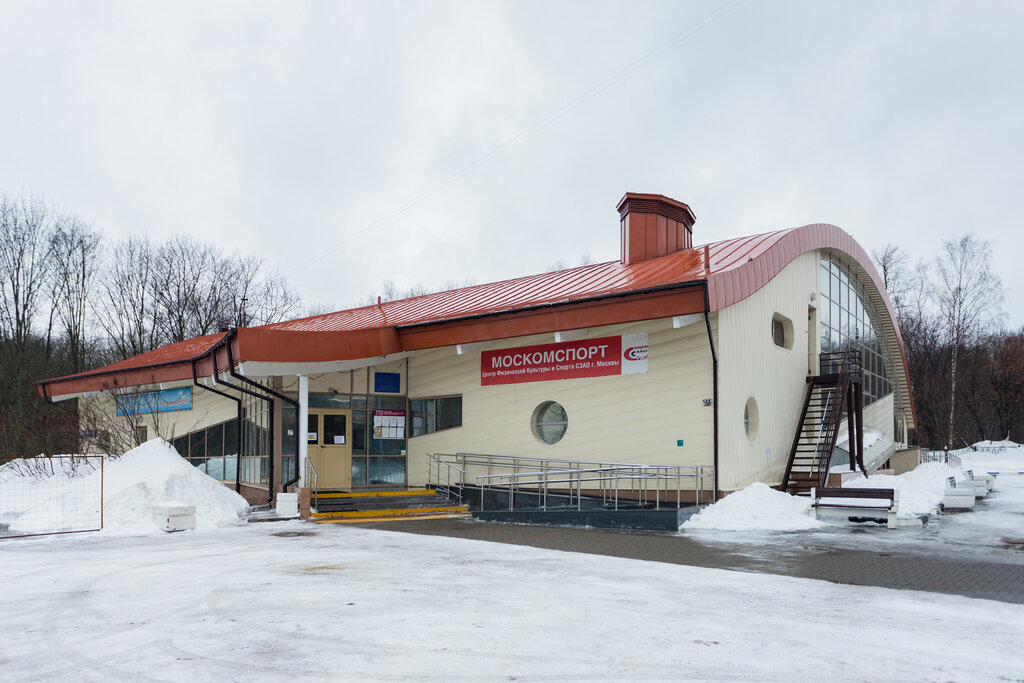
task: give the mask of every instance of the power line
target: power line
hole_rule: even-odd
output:
[[[349,244],[359,237],[388,223],[507,151],[618,83],[740,6],[748,0],[729,0],[722,5],[597,84],[572,101],[539,120],[512,138],[410,200],[378,219],[353,232],[346,238],[304,260],[304,267],[322,258]]]

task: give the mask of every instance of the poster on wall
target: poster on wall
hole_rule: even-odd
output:
[[[191,387],[180,387],[182,388],[168,389],[159,391],[120,395],[116,396],[116,411],[118,416],[147,414],[190,410],[192,406],[191,401]]]
[[[381,409],[373,411],[373,439],[405,439],[405,431],[406,415],[404,411],[390,410]]]
[[[481,385],[485,386],[592,377],[637,374],[646,374],[648,369],[648,333],[638,333],[612,337],[547,344],[482,352],[481,357]]]

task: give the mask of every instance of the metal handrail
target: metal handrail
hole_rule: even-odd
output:
[[[311,460],[308,457],[305,461],[305,482],[310,489],[311,493],[311,507],[315,510],[318,506],[318,473]],[[309,476],[311,472],[313,476]]]
[[[428,484],[437,490],[444,492],[447,497],[454,497],[461,503],[464,499],[464,491],[466,471],[452,463],[443,460],[435,454],[427,454],[428,460]],[[446,467],[444,483],[441,479],[441,465]],[[453,471],[457,475],[453,484],[452,480]]]
[[[705,479],[713,479],[714,467],[704,465],[692,466],[601,462],[464,453],[446,454],[428,454],[430,465],[428,476],[432,483],[443,489],[441,465],[447,466],[448,486],[453,471],[458,474],[457,485],[460,495],[467,484],[467,472],[470,467],[486,468],[487,473],[475,476],[473,481],[480,488],[482,504],[485,491],[495,488],[508,489],[510,510],[514,508],[516,495],[525,487],[537,487],[529,492],[539,496],[541,509],[547,509],[549,495],[564,497],[563,491],[567,491],[570,505],[575,501],[577,509],[581,509],[584,489],[597,490],[604,504],[619,508],[620,499],[627,498],[645,506],[652,497],[656,509],[660,509],[663,493],[669,496],[674,487],[676,494],[676,508],[681,507],[684,482],[691,483],[684,489],[694,491],[695,502],[699,507],[704,501]],[[499,472],[493,470],[512,470]]]

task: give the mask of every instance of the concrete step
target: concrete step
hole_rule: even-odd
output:
[[[468,515],[468,505],[439,505],[431,507],[400,508],[323,512],[319,511],[311,514],[312,521],[316,522],[363,521],[415,517],[429,517],[459,515]]]

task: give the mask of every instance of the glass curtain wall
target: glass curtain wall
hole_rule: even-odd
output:
[[[240,473],[240,481],[244,483],[268,486],[270,450],[270,402],[246,395],[242,402],[243,416]]]
[[[238,451],[238,443],[237,418],[175,438],[173,444],[178,453],[192,464],[210,476],[222,481],[235,482]]]
[[[402,396],[371,396],[356,394],[340,394],[310,393],[308,397],[310,409],[331,409],[351,411],[352,431],[352,487],[384,485],[406,485],[406,433],[400,438],[375,435],[373,427],[374,411],[400,412],[406,415],[406,398]],[[284,425],[282,430],[285,435],[295,422],[294,409],[287,407],[283,414]],[[294,476],[294,458],[284,457],[281,462],[287,476]],[[282,453],[286,456],[294,454],[294,446],[288,442],[282,442]],[[289,393],[289,397],[297,398],[297,394]]]
[[[819,309],[820,325],[820,348],[822,353],[840,352],[851,346],[861,351],[864,378],[863,391],[866,406],[893,392],[891,380],[892,370],[887,348],[880,337],[878,321],[867,297],[862,283],[833,256],[821,259],[819,271],[821,296]],[[821,372],[828,372],[824,366]]]

